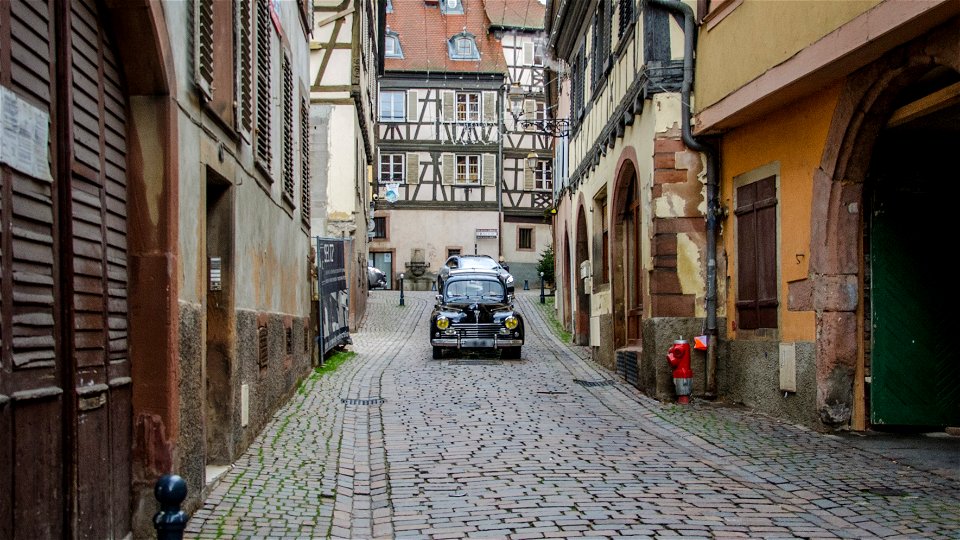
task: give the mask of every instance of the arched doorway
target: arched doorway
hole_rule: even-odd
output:
[[[578,211],[576,241],[576,254],[574,272],[574,278],[576,282],[577,297],[574,330],[574,340],[577,345],[589,345],[590,341],[590,297],[585,285],[585,280],[581,278],[580,270],[584,262],[589,261],[589,248],[587,222],[583,205],[581,204]]]
[[[622,164],[618,177],[614,194],[614,259],[612,280],[614,311],[614,332],[615,346],[618,348],[640,344],[642,337],[643,296],[642,275],[641,204],[640,190],[635,168],[632,161],[626,159]]]
[[[817,406],[821,421],[829,425],[851,424],[859,430],[870,424],[929,426],[956,425],[960,420],[960,360],[946,337],[955,329],[959,318],[943,298],[951,280],[950,269],[937,256],[952,249],[942,233],[956,229],[950,219],[952,203],[958,193],[950,162],[935,157],[949,156],[960,144],[960,106],[939,98],[960,89],[960,63],[955,53],[960,22],[956,20],[895,51],[847,78],[840,101],[852,105],[838,109],[832,122],[823,158],[815,181],[810,276],[824,296],[848,297],[855,290],[856,304],[834,303],[817,312],[818,340],[848,346],[817,346]],[[943,59],[954,64],[937,65],[934,59]]]
[[[559,263],[563,265],[566,281],[565,286],[560,290],[563,294],[563,328],[570,330],[572,322],[572,316],[571,309],[574,291],[576,290],[576,280],[575,267],[570,249],[570,243],[569,232],[565,225],[563,236],[562,252],[561,256],[557,259]]]

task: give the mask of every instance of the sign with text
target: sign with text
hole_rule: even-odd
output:
[[[319,282],[319,325],[320,353],[323,358],[329,351],[345,342],[349,337],[349,285],[347,281],[345,262],[346,244],[349,240],[317,237],[316,244],[317,275]]]
[[[498,238],[498,233],[497,229],[476,229],[476,239],[489,238]]]

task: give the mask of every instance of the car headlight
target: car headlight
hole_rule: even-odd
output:
[[[511,275],[507,277],[506,282],[508,285],[513,283],[514,281],[514,277]]]
[[[510,316],[505,319],[504,324],[508,329],[513,330],[519,325],[519,321],[515,316]]]
[[[437,328],[441,330],[445,330],[449,327],[450,321],[445,317],[441,316],[437,318],[436,324]]]

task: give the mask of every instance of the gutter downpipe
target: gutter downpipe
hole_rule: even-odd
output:
[[[715,398],[717,394],[716,380],[718,331],[717,324],[717,227],[719,203],[719,188],[718,181],[719,161],[718,150],[694,138],[691,128],[691,98],[694,76],[694,60],[696,33],[695,16],[691,7],[679,0],[647,0],[652,4],[682,15],[684,19],[684,44],[683,77],[681,91],[682,119],[682,140],[689,149],[706,154],[707,181],[706,247],[707,251],[706,316],[708,343],[705,371],[705,395],[710,398]]]

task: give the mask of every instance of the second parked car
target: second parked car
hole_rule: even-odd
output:
[[[464,254],[450,256],[445,262],[438,273],[437,280],[437,291],[442,290],[443,283],[450,274],[456,272],[476,270],[486,270],[496,272],[504,281],[508,293],[514,294],[514,278],[509,272],[509,267],[502,265],[488,255],[474,255]]]

